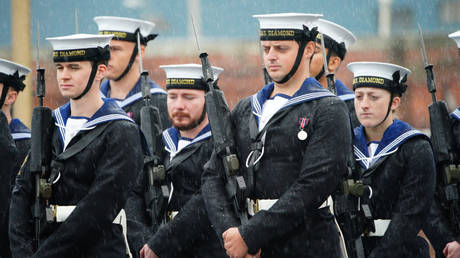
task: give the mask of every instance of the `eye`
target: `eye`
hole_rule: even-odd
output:
[[[377,100],[380,98],[377,96],[372,95],[370,96],[371,100]]]
[[[188,100],[193,100],[195,97],[191,95],[185,95],[184,98]]]

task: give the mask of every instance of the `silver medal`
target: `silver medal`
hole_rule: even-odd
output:
[[[297,135],[298,139],[304,141],[302,140],[306,140],[308,136],[307,132],[303,130],[300,130]]]

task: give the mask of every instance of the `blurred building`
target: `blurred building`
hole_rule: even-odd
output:
[[[40,22],[40,55],[41,65],[46,68],[47,97],[44,104],[54,108],[64,103],[57,90],[54,68],[51,58],[51,49],[45,37],[65,35],[77,32],[84,33],[97,33],[97,27],[92,18],[96,16],[105,15],[131,17],[150,20],[156,23],[159,37],[148,45],[148,57],[144,64],[155,81],[164,86],[165,76],[158,66],[164,64],[199,62],[197,45],[191,23],[193,17],[200,50],[209,52],[211,64],[225,68],[220,80],[220,86],[225,92],[231,107],[240,99],[254,93],[263,86],[262,67],[258,42],[258,23],[251,15],[265,13],[288,12],[323,13],[324,18],[340,24],[355,33],[359,41],[351,48],[337,76],[350,86],[352,74],[345,68],[346,63],[357,61],[379,61],[396,63],[413,70],[408,82],[409,89],[405,97],[405,103],[401,109],[401,117],[420,129],[428,127],[428,113],[427,108],[432,98],[427,91],[418,37],[417,22],[423,29],[429,60],[433,64],[438,88],[438,98],[447,99],[451,109],[460,104],[459,70],[460,58],[454,41],[446,37],[448,33],[460,30],[460,0],[339,0],[317,1],[295,0],[286,1],[272,0],[236,0],[232,1],[212,0],[106,0],[102,1],[90,0],[71,1],[51,0],[30,0],[30,27],[32,52],[35,56],[36,24]],[[1,0],[0,4],[1,30],[3,35],[0,39],[0,58],[11,58],[11,49],[14,44],[11,31],[12,24],[11,3],[18,0]]]

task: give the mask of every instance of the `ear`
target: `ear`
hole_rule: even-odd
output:
[[[341,59],[337,56],[331,56],[329,60],[328,67],[329,71],[331,72],[335,72],[337,70],[341,63]]]
[[[18,92],[14,90],[11,89],[11,87],[8,91],[8,92],[6,96],[4,104],[6,105],[10,105],[14,104],[15,100],[16,101],[18,94]]]
[[[307,60],[311,60],[310,59],[314,52],[315,48],[315,42],[313,41],[308,41],[306,45],[304,51],[304,58],[306,58]]]
[[[106,73],[107,69],[106,65],[102,64],[99,64],[97,68],[96,77],[95,75],[95,80],[101,81],[104,77],[105,73]]]
[[[399,98],[401,97],[396,96],[395,98],[394,96],[391,104],[391,109],[392,111],[397,109],[399,107],[401,99]]]

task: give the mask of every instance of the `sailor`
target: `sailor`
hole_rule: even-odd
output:
[[[454,219],[455,214],[451,214],[449,208],[456,208],[441,195],[445,197],[443,183],[445,179],[441,176],[446,172],[438,168],[437,191],[432,205],[430,210],[430,214],[427,222],[424,228],[424,231],[429,239],[435,251],[437,257],[445,256],[451,258],[460,258],[460,229],[458,226],[459,218]],[[453,165],[457,165],[456,170],[460,169],[460,106],[450,114],[448,124],[453,136],[451,149],[452,148],[453,155],[452,159]],[[460,52],[460,31],[458,31],[448,35],[448,37],[454,39]],[[458,190],[458,180],[457,182],[457,192]],[[455,184],[451,184],[451,186],[455,186]]]
[[[122,109],[125,110],[138,125],[140,124],[140,110],[143,105],[141,87],[141,75],[139,65],[138,46],[140,49],[143,61],[148,42],[156,38],[158,34],[152,34],[155,24],[151,22],[143,20],[122,17],[98,16],[93,19],[98,24],[99,35],[112,34],[114,36],[110,44],[111,54],[107,69],[105,76],[107,80],[102,83],[100,88],[103,96],[115,99]],[[151,104],[159,110],[162,126],[162,128],[168,128],[170,124],[168,117],[166,105],[166,92],[157,84],[149,78],[150,90],[152,99]],[[137,35],[140,34],[140,46],[137,42]]]
[[[311,24],[321,16],[317,14],[286,13],[280,14],[254,15],[260,21],[260,37],[265,67],[274,82],[265,86],[255,94],[240,101],[232,111],[232,118],[237,155],[240,162],[240,170],[245,179],[248,195],[248,212],[252,217],[244,223],[239,219],[227,194],[225,186],[224,168],[220,157],[214,152],[205,168],[202,191],[209,218],[217,234],[222,238],[227,254],[231,257],[243,257],[248,254],[266,257],[340,257],[339,234],[332,215],[329,210],[327,199],[335,190],[346,172],[346,154],[336,146],[347,146],[351,144],[351,132],[347,109],[343,101],[321,86],[314,78],[310,78],[309,62],[315,48],[316,30]]]
[[[410,70],[395,64],[371,62],[356,62],[348,64],[348,69],[354,73],[353,86],[355,93],[355,110],[361,126],[355,129],[354,152],[361,169],[361,180],[369,189],[368,194],[359,199],[359,205],[370,212],[375,228],[368,228],[365,233],[363,239],[364,250],[367,257],[429,257],[427,242],[417,236],[427,216],[433,197],[435,185],[435,166],[433,154],[429,138],[403,121],[397,119],[395,113],[401,102],[401,98],[407,87],[405,83]]]
[[[2,112],[2,128],[0,137],[2,138],[1,143],[2,154],[1,161],[2,165],[1,182],[2,196],[0,212],[0,246],[2,246],[0,253],[0,257],[11,257],[9,248],[8,229],[8,208],[12,189],[16,175],[26,156],[30,148],[30,143],[31,131],[17,118],[12,118],[12,107],[16,100],[18,95],[25,87],[24,81],[26,75],[30,73],[30,69],[21,65],[4,59],[0,59],[0,105]],[[14,142],[11,142],[11,137]],[[15,154],[13,157],[11,154]]]
[[[148,237],[146,243],[140,253],[141,257],[226,257],[225,252],[207,217],[206,210],[200,193],[201,179],[204,164],[208,161],[213,149],[213,142],[205,104],[205,94],[208,90],[208,86],[203,79],[202,66],[197,64],[159,66],[166,72],[166,87],[168,94],[167,107],[172,126],[163,132],[162,137],[166,153],[164,161],[171,193],[167,210],[167,223],[161,226],[158,231]],[[218,67],[212,67],[215,85],[223,69]]]
[[[348,50],[357,40],[353,33],[347,29],[337,24],[327,20],[319,19],[312,25],[318,27],[318,33],[316,41],[315,51],[310,64],[310,72],[311,76],[316,78],[324,88],[328,88],[327,81],[324,69],[324,60],[321,42],[322,37],[324,41],[328,72],[331,73],[335,73],[339,70]],[[360,125],[356,117],[354,110],[354,105],[353,101],[354,97],[354,93],[340,80],[334,78],[334,80],[338,96],[345,102],[349,110],[353,128]]]
[[[31,209],[34,205],[35,183],[30,164],[29,158],[18,176],[13,190],[10,211],[10,240],[13,257],[124,257],[129,253],[126,247],[125,231],[126,219],[123,208],[128,195],[134,184],[137,173],[142,167],[143,161],[140,145],[140,130],[130,117],[113,100],[100,98],[99,86],[107,69],[106,64],[110,57],[109,46],[111,35],[76,34],[62,37],[47,38],[54,48],[53,59],[56,67],[57,81],[61,95],[71,100],[52,112],[52,132],[50,146],[51,154],[50,170],[41,175],[51,190],[50,195],[41,194],[45,222],[40,223],[38,240],[35,236],[34,223]]]

